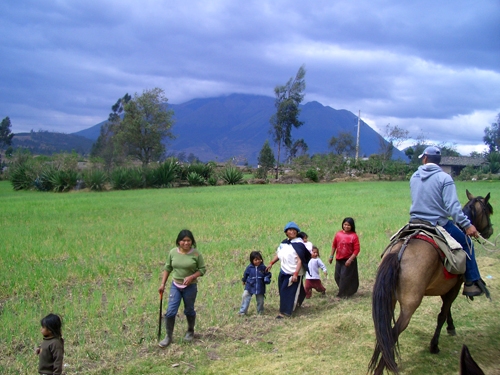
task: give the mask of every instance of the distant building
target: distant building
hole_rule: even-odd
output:
[[[465,168],[467,166],[480,167],[487,164],[487,162],[483,157],[478,158],[474,158],[465,156],[452,157],[448,157],[442,156],[440,165],[443,170],[444,171],[452,176],[458,176],[464,167]]]

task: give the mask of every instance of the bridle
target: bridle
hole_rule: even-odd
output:
[[[482,235],[492,228],[490,216],[493,212],[492,206],[488,203],[486,203],[483,197],[475,197],[466,204],[463,209],[464,214],[469,217],[470,220],[476,227],[481,234]],[[477,228],[477,223],[485,221],[481,218],[486,217],[487,225],[482,228]],[[480,211],[475,208],[477,203],[481,207]]]

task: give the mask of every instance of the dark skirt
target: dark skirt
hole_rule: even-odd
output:
[[[336,260],[335,273],[335,280],[337,285],[339,289],[337,296],[342,298],[351,296],[357,292],[359,285],[359,278],[358,273],[357,258],[355,258],[349,267],[345,266],[347,259]]]
[[[301,305],[305,298],[305,291],[303,285],[303,276],[299,276],[297,281],[288,286],[289,280],[292,275],[286,274],[281,269],[278,278],[278,286],[280,298],[280,313],[281,313],[287,316],[291,316],[296,307]]]

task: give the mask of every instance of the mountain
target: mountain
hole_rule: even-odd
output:
[[[14,149],[19,148],[29,149],[32,154],[50,155],[56,153],[76,151],[79,154],[89,154],[94,141],[86,137],[74,134],[68,134],[44,131],[30,132],[24,133],[16,133],[12,140],[12,145]]]
[[[275,113],[274,98],[260,95],[238,94],[212,98],[194,99],[182,104],[170,104],[169,108],[173,110],[175,123],[171,130],[177,137],[167,143],[167,152],[177,154],[183,151],[187,156],[191,153],[203,161],[225,161],[235,158],[239,160],[245,159],[252,165],[256,165],[258,155],[266,139],[274,146],[269,133],[271,116]],[[301,128],[292,130],[293,139],[304,139],[309,148],[309,154],[330,152],[328,141],[341,132],[349,132],[356,138],[357,116],[350,111],[334,109],[316,102],[310,102],[301,106],[300,120],[305,123]],[[360,133],[360,156],[367,156],[378,153],[381,141],[386,142],[378,133],[361,120]],[[72,134],[88,138],[94,141],[98,138],[101,127],[104,121],[92,127]],[[403,152],[395,150],[393,158],[407,159]]]

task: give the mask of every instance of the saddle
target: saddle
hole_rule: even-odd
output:
[[[400,260],[405,250],[407,245],[411,239],[418,239],[426,241],[433,245],[440,255],[441,260],[446,271],[453,275],[459,275],[465,273],[467,253],[462,248],[460,244],[441,226],[433,226],[428,222],[420,220],[413,220],[404,226],[390,238],[390,243],[382,254],[382,256],[393,248],[397,243],[404,242],[399,251],[398,259]]]

